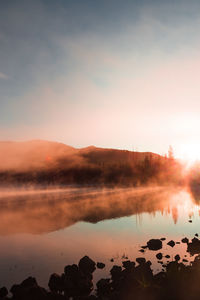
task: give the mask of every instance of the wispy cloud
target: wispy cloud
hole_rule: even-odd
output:
[[[9,77],[4,73],[0,72],[0,79],[8,79]]]

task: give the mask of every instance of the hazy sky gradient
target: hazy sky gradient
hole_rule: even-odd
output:
[[[200,117],[200,1],[117,0],[26,0],[22,1],[12,0],[1,0],[0,5],[0,139],[9,140],[45,139],[58,141],[78,147],[92,145],[143,151],[151,151],[163,154],[167,152],[168,146],[173,145],[176,156],[184,156],[184,152],[200,152]]]

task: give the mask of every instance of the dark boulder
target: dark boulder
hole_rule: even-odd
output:
[[[142,249],[146,249],[147,248],[147,244],[146,246],[141,246]]]
[[[170,247],[174,247],[175,246],[175,242],[172,240],[171,240],[166,244],[170,246]]]
[[[174,259],[175,257],[175,261],[179,261],[180,259],[180,255],[176,254],[178,255],[175,255]]]
[[[55,273],[51,275],[49,281],[48,285],[50,290],[52,291],[59,292],[63,291],[63,281],[61,277],[60,275],[59,277],[59,275]]]
[[[38,286],[36,279],[33,277],[29,277],[23,281],[22,281],[21,285],[20,283],[21,288],[30,288],[36,286]]]
[[[146,263],[146,259],[142,257],[138,257],[140,258],[136,258],[136,261],[139,265],[142,264]]]
[[[78,266],[75,264],[71,265],[69,265],[65,266],[64,271],[65,275],[71,278],[76,278],[79,271]]]
[[[8,291],[6,287],[2,287],[1,289],[0,287],[0,298],[3,298],[7,296],[8,295]]]
[[[97,282],[96,287],[97,285],[97,295],[102,296],[106,296],[104,295],[108,296],[111,292],[111,288],[110,279],[101,279]]]
[[[184,243],[188,243],[189,242],[188,237],[187,239],[186,237],[182,239],[181,242]]]
[[[127,270],[132,270],[135,266],[135,262],[132,262],[129,260],[125,261],[122,262],[124,268]]]
[[[155,250],[153,251],[160,250],[162,247],[162,241],[158,239],[152,239],[147,242],[147,246],[149,250]]]
[[[189,242],[187,245],[187,250],[191,255],[198,254],[200,253],[200,240],[196,238],[193,238],[190,244]]]
[[[121,277],[122,271],[122,270],[121,266],[114,265],[110,271],[112,278],[112,280],[117,280]]]
[[[105,268],[105,264],[100,262],[97,262],[97,267],[98,269],[102,269]]]
[[[85,273],[93,273],[95,271],[96,267],[96,265],[94,261],[87,256],[85,256],[80,260],[78,265],[80,270]]]
[[[31,288],[23,292],[24,299],[33,300],[48,300],[48,292],[43,288],[39,286],[35,286],[31,287]]]
[[[156,258],[160,260],[162,259],[163,255],[162,253],[158,253],[157,255],[156,253]]]

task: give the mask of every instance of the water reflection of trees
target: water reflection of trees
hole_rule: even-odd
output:
[[[68,227],[80,221],[95,223],[100,221],[145,213],[154,214],[159,211],[163,214],[171,214],[176,224],[178,220],[178,209],[171,201],[171,197],[174,192],[164,189],[158,189],[128,189],[109,191],[92,191],[88,192],[67,194],[63,193],[41,194],[35,194],[5,199],[1,199],[0,206],[0,234],[3,235],[17,233],[41,233],[54,231]]]

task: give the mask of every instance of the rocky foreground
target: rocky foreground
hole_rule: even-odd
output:
[[[193,300],[200,299],[200,241],[197,234],[190,242],[186,237],[181,242],[187,244],[187,251],[191,256],[196,255],[190,265],[185,258],[181,259],[179,254],[175,255],[174,259],[170,261],[170,255],[165,255],[169,260],[165,265],[162,260],[164,256],[162,252],[156,254],[156,257],[161,264],[163,268],[161,272],[154,274],[151,268],[151,262],[142,257],[136,258],[136,262],[127,260],[123,261],[121,266],[114,265],[110,271],[110,278],[102,278],[97,282],[95,292],[93,282],[93,273],[96,268],[104,268],[106,264],[100,263],[96,263],[87,256],[83,257],[78,264],[68,265],[64,268],[64,273],[60,275],[56,274],[51,274],[48,285],[49,290],[39,286],[35,278],[31,277],[27,278],[20,284],[13,285],[10,290],[10,297],[6,287],[0,287],[0,299],[27,300],[93,300],[97,299],[102,300],[115,300],[132,299],[141,300],[145,299],[166,300],[176,299],[185,300],[191,299]],[[156,251],[162,249],[164,238],[148,240],[147,245],[142,247],[141,251],[148,249],[152,251]],[[172,240],[167,243],[170,247],[174,247],[176,243]]]

